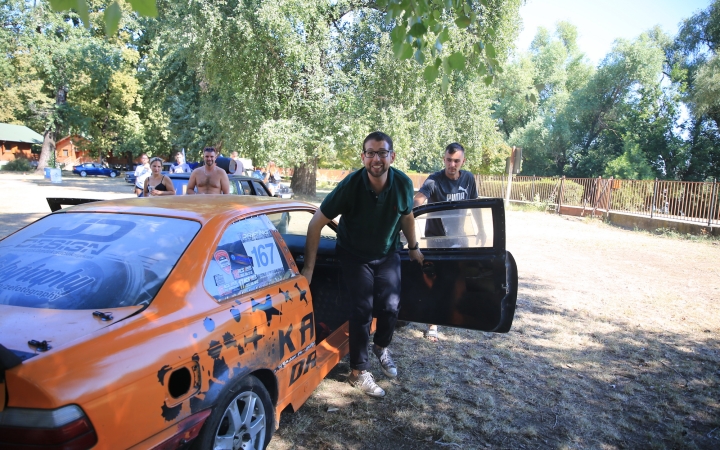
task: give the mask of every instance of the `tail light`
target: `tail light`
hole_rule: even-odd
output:
[[[4,450],[27,450],[31,449],[44,450],[86,450],[94,446],[97,442],[97,436],[91,423],[80,407],[72,404],[55,410],[8,408],[0,412],[0,447]]]

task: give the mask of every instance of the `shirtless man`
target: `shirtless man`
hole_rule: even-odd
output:
[[[195,189],[197,187],[197,194],[229,194],[230,187],[228,177],[226,172],[215,164],[216,158],[216,150],[212,147],[206,147],[204,150],[204,166],[196,168],[191,174],[188,182],[186,194],[191,195],[196,194]]]

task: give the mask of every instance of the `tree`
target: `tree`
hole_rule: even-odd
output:
[[[699,181],[720,176],[720,148],[717,144],[720,140],[720,91],[717,87],[719,62],[717,53],[720,46],[720,1],[715,0],[704,10],[684,21],[672,45],[666,46],[666,58],[668,62],[668,72],[672,79],[681,86],[682,99],[688,107],[691,116],[685,126],[688,138],[683,155],[685,159],[684,164],[678,166],[678,175],[686,179]]]
[[[337,23],[347,12],[368,8],[384,11],[396,55],[401,59],[414,58],[420,65],[425,65],[424,78],[431,82],[444,72],[447,77],[453,70],[464,71],[467,61],[491,82],[496,71],[501,70],[495,44],[513,37],[502,34],[507,28],[503,22],[508,20],[507,10],[518,10],[520,0],[452,0],[444,2],[401,0],[342,0],[323,5],[323,16]],[[56,11],[75,10],[89,27],[91,19],[87,0],[48,0]],[[444,52],[443,45],[450,40],[448,21],[452,21],[458,28],[464,29],[470,44],[459,51]],[[115,34],[123,14],[121,2],[115,1],[105,9],[103,17],[107,34],[111,36]],[[154,0],[128,0],[134,11],[146,16],[156,17],[158,11]],[[450,80],[443,76],[443,86]]]

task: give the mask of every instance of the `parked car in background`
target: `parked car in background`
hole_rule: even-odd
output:
[[[262,180],[255,178],[242,175],[233,175],[228,175],[230,183],[230,194],[241,195],[270,196],[269,191]],[[189,180],[191,173],[174,173],[172,174],[166,174],[172,181],[176,191],[176,195],[182,195],[186,194]]]
[[[313,204],[255,196],[209,195],[98,201],[58,210],[0,241],[0,449],[177,449],[191,444],[198,449],[265,449],[283,415],[298,411],[322,380],[348,352],[348,322],[347,288],[341,283],[336,252],[337,224],[332,222],[322,229],[311,288],[302,273],[307,226],[317,208]],[[400,250],[402,279],[400,319],[498,333],[509,332],[513,321],[518,287],[517,267],[511,254],[505,250],[504,205],[500,198],[430,204],[415,208],[417,237],[426,259],[423,268],[409,259],[408,250]],[[436,237],[424,235],[425,219],[449,221],[453,235]],[[284,231],[273,225],[282,214],[291,217]]]
[[[134,185],[136,180],[136,177],[134,173],[134,169],[131,171],[129,171],[125,172],[124,179],[126,182]]]
[[[80,175],[81,177],[85,177],[89,175],[99,175],[108,176],[114,178],[120,174],[120,170],[113,168],[106,167],[99,163],[84,163],[79,165],[75,165],[73,168],[72,173]]]
[[[290,183],[285,182],[281,182],[278,188],[275,193],[274,197],[289,199],[294,198],[294,194],[292,188],[290,187]],[[246,176],[256,179],[260,180],[264,180],[264,176],[262,171],[258,170],[247,169],[245,172]]]

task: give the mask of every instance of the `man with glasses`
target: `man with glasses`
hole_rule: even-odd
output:
[[[197,194],[229,194],[230,188],[229,179],[227,173],[221,168],[216,165],[216,150],[212,147],[206,147],[203,153],[204,165],[195,169],[191,174],[188,182],[186,195],[196,194],[195,189],[197,186]]]
[[[444,169],[431,174],[425,181],[414,198],[414,206],[419,206],[428,202],[432,203],[473,199],[477,198],[478,194],[475,179],[471,172],[460,170],[466,160],[464,147],[458,143],[451,143],[445,149],[443,156]],[[457,234],[452,228],[452,220],[434,219],[427,219],[425,237],[436,236],[451,236]],[[429,325],[425,335],[432,342],[438,342],[438,331],[436,325]]]
[[[385,375],[392,378],[397,377],[397,368],[387,348],[392,339],[400,303],[400,259],[398,251],[402,246],[399,237],[401,228],[407,240],[410,259],[422,263],[423,257],[416,239],[413,211],[413,182],[402,172],[391,167],[395,159],[392,138],[381,132],[373,132],[365,138],[361,155],[364,168],[347,176],[325,199],[309,223],[305,252],[305,261],[302,273],[311,283],[322,228],[334,218],[341,214],[338,230],[337,251],[351,304],[349,335],[351,375],[347,380],[366,394],[375,397],[383,397],[386,393],[374,380],[369,368],[368,345],[373,314],[377,319],[373,350]]]

